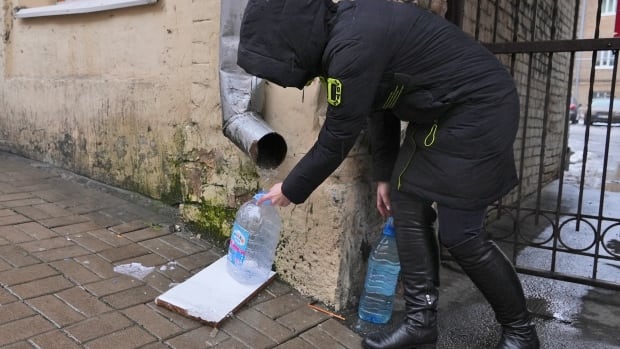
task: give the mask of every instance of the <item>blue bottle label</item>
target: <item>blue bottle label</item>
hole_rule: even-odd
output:
[[[246,229],[235,223],[232,230],[229,247],[228,255],[228,259],[230,263],[237,266],[241,266],[245,258],[247,252],[248,244],[250,237],[250,233]]]

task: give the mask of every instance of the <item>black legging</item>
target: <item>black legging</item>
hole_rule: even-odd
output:
[[[448,248],[455,246],[478,235],[482,232],[486,213],[486,208],[478,209],[457,209],[437,204],[437,212],[439,228],[439,239],[442,245]],[[391,196],[392,200],[398,200],[401,205],[405,205],[411,201],[413,207],[421,205],[431,207],[433,202],[414,195],[396,191],[392,191]]]

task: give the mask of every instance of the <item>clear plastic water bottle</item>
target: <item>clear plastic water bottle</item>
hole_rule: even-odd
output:
[[[274,259],[277,244],[280,236],[281,220],[278,213],[269,200],[264,202],[259,206],[256,202],[266,193],[260,192],[254,196],[252,200],[245,203],[237,211],[231,234],[227,257],[227,270],[234,279],[245,284],[255,284],[263,282],[268,279]]]
[[[358,315],[360,319],[373,323],[384,324],[390,320],[393,308],[393,303],[400,270],[400,266],[395,238],[395,234],[392,217],[389,217],[384,227],[382,236],[374,248],[369,258],[367,271],[364,288],[359,302]]]

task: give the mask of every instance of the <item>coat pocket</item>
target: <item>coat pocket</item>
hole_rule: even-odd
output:
[[[402,95],[394,106],[393,111],[401,120],[409,121],[418,124],[432,124],[444,115],[453,105],[451,98],[451,94],[449,88],[429,88],[421,86],[415,84],[414,79],[408,75],[399,73],[395,73],[394,78],[397,82],[405,86]]]

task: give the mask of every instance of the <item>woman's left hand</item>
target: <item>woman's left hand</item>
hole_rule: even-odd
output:
[[[377,197],[376,206],[379,212],[384,219],[392,215],[391,209],[390,194],[390,182],[377,182]]]

